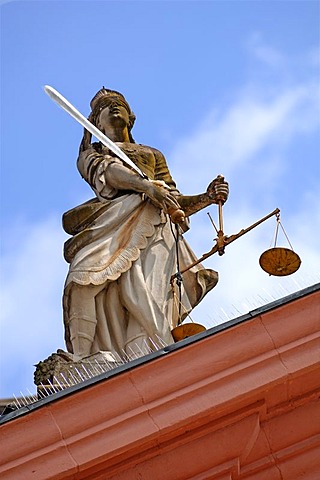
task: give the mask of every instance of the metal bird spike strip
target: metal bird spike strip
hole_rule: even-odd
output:
[[[111,356],[108,354],[104,355],[102,351],[99,357],[99,362],[94,355],[77,362],[64,363],[65,370],[57,373],[50,378],[47,378],[45,382],[39,382],[37,385],[37,393],[31,393],[29,389],[27,396],[20,391],[20,396],[13,395],[13,402],[6,407],[7,413],[29,406],[45,398],[82,383],[109,372],[120,366],[125,365],[135,360],[154,352],[162,349],[169,345],[162,339],[158,336],[156,341],[150,338],[142,346],[137,344],[126,353],[123,349],[122,356],[116,353],[112,355],[114,361],[110,361]]]
[[[254,310],[309,286],[319,283],[320,279],[319,275],[304,275],[303,277],[286,279],[285,284],[283,279],[272,289],[263,289],[259,292],[246,298],[235,298],[232,304],[221,305],[212,311],[207,321],[207,328],[213,328],[243,315]],[[45,398],[84,382],[85,381],[109,372],[117,367],[106,360],[102,365],[96,361],[92,361],[90,371],[86,366],[81,370],[81,377],[76,371],[67,376],[63,373],[54,376],[51,384],[40,383],[38,393],[33,393],[27,388],[27,394],[23,394],[20,390],[20,396],[13,395],[13,401],[7,406],[7,410],[3,417],[8,413],[35,404]],[[127,353],[123,356],[117,355],[118,366],[127,364],[136,358],[142,358],[136,354],[129,361]],[[160,338],[158,338],[157,349],[161,350],[167,346],[165,342]],[[153,351],[147,344],[144,355]],[[80,368],[76,368],[80,373]]]

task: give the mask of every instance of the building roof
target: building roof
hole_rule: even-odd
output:
[[[235,326],[248,321],[262,314],[273,310],[320,290],[320,283],[318,283],[264,305],[236,318],[208,329],[198,334],[167,346],[154,352],[126,363],[107,372],[103,373],[85,381],[39,400],[0,417],[0,425],[20,416],[25,415],[43,406],[79,391],[95,384],[101,382],[144,364],[179,350],[187,346],[201,341],[206,338],[216,335],[220,332],[225,331]],[[10,399],[5,399],[1,401],[1,405],[4,406],[10,403]]]
[[[320,470],[319,446],[320,406],[319,400],[320,378],[320,285],[316,285],[244,315],[239,318],[159,351],[50,397],[11,414],[1,426],[2,442],[0,474],[2,480],[62,480],[131,480],[135,479],[170,480],[204,479],[227,480],[314,480]]]

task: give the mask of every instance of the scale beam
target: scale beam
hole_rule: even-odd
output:
[[[275,210],[256,222],[250,226],[231,236],[219,235],[220,232],[223,233],[220,229],[218,233],[218,238],[216,239],[216,243],[212,249],[208,252],[202,255],[203,256],[188,266],[179,273],[182,274],[211,256],[217,252],[222,255],[226,246],[227,246],[234,241],[250,231],[260,224],[262,223],[271,217],[280,213],[280,211],[277,207]],[[173,275],[172,280],[177,276]]]

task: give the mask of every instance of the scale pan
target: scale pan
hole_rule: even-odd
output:
[[[175,341],[176,342],[184,339],[199,333],[206,330],[207,329],[203,326],[199,324],[195,323],[187,323],[178,326],[174,328],[171,332],[172,335]]]
[[[300,257],[292,250],[286,248],[280,247],[276,247],[270,249],[266,251],[260,256],[259,263],[262,269],[271,275],[278,276],[286,276],[295,273],[299,269],[301,262]]]

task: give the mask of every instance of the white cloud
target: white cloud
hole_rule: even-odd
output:
[[[311,84],[292,87],[266,96],[265,92],[248,88],[240,94],[237,102],[228,109],[224,114],[214,111],[208,114],[194,134],[186,138],[181,139],[176,145],[170,156],[175,178],[179,178],[179,185],[182,191],[187,191],[188,186],[192,188],[193,192],[201,191],[215,173],[222,173],[229,178],[233,175],[238,178],[244,168],[249,166],[259,158],[259,163],[262,154],[275,163],[274,168],[282,168],[278,156],[292,139],[294,135],[307,132],[315,128],[319,119],[319,109],[315,101],[317,90],[315,86]],[[265,171],[270,171],[269,162]],[[193,173],[197,167],[197,176]],[[258,176],[255,180],[260,181]]]
[[[307,60],[310,65],[314,67],[319,68],[320,58],[320,51],[319,46],[314,47],[316,48],[311,49],[311,50],[307,55]]]
[[[220,280],[215,288],[194,311],[192,315],[193,320],[209,327],[227,320],[226,312],[229,318],[233,318],[250,310],[313,284],[320,282],[320,255],[314,230],[315,221],[320,217],[320,206],[312,215],[308,215],[307,209],[296,216],[283,220],[286,232],[294,249],[299,255],[302,261],[300,269],[293,275],[286,277],[278,277],[270,276],[261,269],[258,262],[262,252],[270,248],[276,223],[273,217],[268,220],[227,247],[224,255],[220,257],[216,254],[204,263],[205,268],[212,268],[218,271]],[[193,225],[194,232],[189,236],[189,243],[196,249],[198,254],[209,251],[212,245],[208,237],[209,225],[205,226],[203,221],[199,221],[197,225]],[[235,211],[225,219],[227,234],[237,233],[242,227],[247,227],[259,218],[253,219],[253,213],[243,211],[239,214]],[[290,248],[284,236],[279,231],[279,239],[277,245]],[[199,242],[199,238],[206,238],[207,245],[203,248],[203,242]],[[230,225],[238,227],[230,229]],[[198,243],[202,243],[201,248]]]
[[[287,62],[287,58],[279,51],[270,45],[265,43],[261,32],[254,32],[249,38],[247,42],[247,47],[251,54],[255,57],[260,61],[266,64],[270,67],[283,67]]]
[[[214,256],[205,262],[205,267],[215,269],[219,272],[220,280],[217,286],[192,313],[193,320],[210,326],[253,309],[260,304],[266,303],[320,281],[320,254],[317,245],[317,231],[320,225],[319,180],[310,168],[310,182],[300,183],[298,166],[293,164],[292,159],[297,141],[303,136],[313,134],[319,127],[318,87],[311,75],[307,82],[287,85],[278,90],[251,84],[239,92],[238,100],[223,113],[216,111],[210,112],[191,136],[180,139],[170,157],[174,164],[173,173],[181,191],[188,194],[202,192],[211,179],[221,172],[230,183],[230,198],[224,208],[225,233],[230,235],[251,224],[277,207],[283,208],[281,219],[292,245],[301,258],[302,264],[298,272],[289,277],[271,277],[260,269],[258,262],[261,253],[269,248],[276,222],[270,219],[228,247],[224,256]],[[199,212],[191,220],[191,231],[186,237],[198,256],[211,249],[214,231],[204,212]],[[299,188],[290,194],[295,200],[287,202],[281,191],[282,185],[290,191],[290,184]],[[319,159],[312,158],[307,160],[298,159],[315,170]],[[280,231],[278,245],[290,248],[284,235]],[[213,216],[217,216],[217,206],[211,206],[210,211]],[[233,303],[238,306],[238,310],[232,307]]]
[[[2,258],[1,320],[1,396],[9,396],[16,392],[9,391],[12,385],[19,385],[23,388],[33,384],[33,365],[64,345],[63,338],[61,298],[66,270],[66,264],[62,257],[62,247],[65,237],[62,230],[60,219],[50,218],[38,224],[20,224],[12,227],[10,234],[12,248]]]

